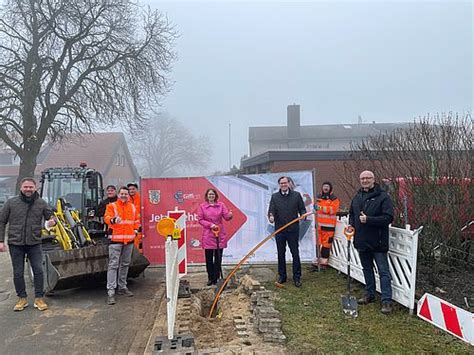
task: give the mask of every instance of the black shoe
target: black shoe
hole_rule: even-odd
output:
[[[117,293],[118,295],[122,295],[128,297],[132,297],[134,296],[133,292],[132,292],[127,288],[123,288],[125,289],[118,289]]]
[[[109,295],[107,299],[107,304],[110,305],[114,305],[116,303],[114,295]]]
[[[295,287],[299,287],[298,288],[302,286],[302,284],[300,280],[294,280],[294,283]]]
[[[280,276],[278,280],[278,283],[281,284],[282,284],[287,282],[287,278],[285,277]]]
[[[391,302],[383,302],[382,305],[381,312],[384,314],[388,314],[392,313],[393,310]]]
[[[360,305],[367,305],[367,304],[375,302],[375,297],[371,297],[366,295],[361,298],[358,299],[357,302]]]
[[[213,283],[212,279],[211,281],[210,279],[207,283],[207,286],[211,286]]]

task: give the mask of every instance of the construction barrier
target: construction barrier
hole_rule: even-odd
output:
[[[437,297],[427,293],[426,292],[418,302],[417,315],[424,320],[474,346],[474,314],[453,305]]]
[[[390,271],[392,278],[392,296],[393,300],[408,308],[411,314],[413,314],[415,305],[415,291],[417,259],[418,237],[422,227],[416,230],[403,229],[389,226],[389,247],[388,258]],[[334,239],[329,260],[329,265],[343,273],[347,274],[347,241],[343,232],[348,223],[348,217],[342,217],[337,221]],[[365,281],[359,256],[352,242],[351,249],[351,276],[365,285]],[[380,293],[380,282],[378,272],[374,264],[376,280],[376,289]]]
[[[186,238],[186,212],[183,210],[178,210],[177,208],[173,211],[168,211],[168,217],[175,220],[176,227],[180,229],[180,233],[181,237],[178,240],[178,260],[179,268],[178,270],[180,278],[187,274],[187,261]]]
[[[168,339],[173,339],[174,329],[176,314],[178,295],[179,286],[178,263],[178,244],[177,240],[172,240],[171,238],[167,238],[165,245],[166,269],[166,283],[167,317],[168,335]]]
[[[180,211],[176,209],[173,211],[168,211],[169,218],[158,222],[156,228],[158,232],[166,237],[165,248],[166,280],[167,321],[168,333],[168,339],[173,339],[179,289],[179,282],[180,274],[185,275],[187,270],[186,259],[186,242],[185,238],[186,230],[186,216],[185,211]]]

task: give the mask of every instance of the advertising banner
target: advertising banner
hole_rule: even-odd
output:
[[[201,241],[202,228],[198,220],[198,209],[200,204],[205,202],[204,196],[207,189],[212,188],[218,192],[219,198],[233,214],[233,220],[223,222],[227,233],[228,246],[223,253],[223,263],[228,264],[237,263],[261,240],[273,232],[273,225],[269,224],[267,216],[269,202],[273,192],[277,192],[279,188],[277,180],[283,173],[267,174],[181,178],[149,178],[141,180],[143,230],[145,237],[143,241],[144,253],[153,265],[164,265],[165,259],[164,255],[165,239],[156,232],[156,223],[162,218],[167,217],[167,212],[173,210],[184,210],[186,214],[187,254],[188,264],[204,263],[205,259]],[[316,257],[314,216],[310,216],[304,221],[300,221],[299,249],[301,261],[311,261]],[[311,171],[285,172],[293,184],[293,190],[298,191],[302,196],[308,211],[312,210],[313,192],[313,180]],[[277,259],[276,243],[271,239],[250,258],[250,263],[276,263]],[[288,249],[287,254],[287,261],[292,260]]]

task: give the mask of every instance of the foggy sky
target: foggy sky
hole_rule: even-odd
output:
[[[250,2],[193,2],[149,0],[145,2],[165,13],[181,34],[176,43],[176,49],[179,57],[170,76],[175,82],[172,90],[163,101],[163,108],[197,133],[210,135],[213,152],[213,162],[210,171],[228,170],[228,126],[230,122],[232,133],[232,164],[239,166],[241,157],[248,152],[248,126],[286,125],[286,105],[294,103],[301,104],[302,124],[356,123],[359,114],[367,122],[393,122],[410,121],[416,116],[445,111],[472,112],[473,100],[473,36],[472,29],[473,7],[471,2],[440,1],[436,2],[335,1],[293,2],[280,3],[268,1]]]

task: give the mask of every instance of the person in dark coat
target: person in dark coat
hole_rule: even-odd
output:
[[[107,198],[101,201],[98,206],[97,215],[99,217],[104,217],[106,209],[107,204],[114,202],[116,202],[118,198],[116,188],[114,185],[107,185],[106,190]]]
[[[274,193],[271,198],[268,213],[268,218],[270,223],[275,223],[275,230],[276,230],[298,217],[306,213],[306,209],[300,193],[290,189],[288,177],[283,176],[278,179],[280,188],[278,192]],[[285,256],[286,250],[286,244],[288,244],[293,260],[293,280],[296,287],[301,287],[301,266],[299,254],[299,223],[294,223],[281,232],[276,235],[276,240],[278,256],[278,270],[279,276],[278,283],[282,284],[287,281],[286,264],[286,260]]]
[[[36,181],[32,178],[24,178],[21,182],[20,191],[19,195],[7,200],[0,212],[0,252],[6,251],[5,240],[6,225],[8,224],[8,243],[13,269],[13,280],[18,299],[14,307],[14,311],[21,311],[28,306],[27,296],[24,277],[25,256],[27,256],[33,272],[35,294],[34,307],[41,311],[45,311],[48,307],[44,300],[44,279],[41,231],[43,227],[43,219],[46,220],[45,227],[49,228],[53,227],[56,223],[52,210],[44,200],[40,198],[36,190]]]
[[[349,224],[355,228],[354,245],[359,254],[363,270],[366,285],[365,289],[367,293],[362,298],[358,300],[358,304],[367,304],[375,301],[375,295],[376,287],[373,265],[374,259],[379,273],[381,287],[382,313],[389,314],[392,310],[392,299],[391,278],[387,254],[389,249],[389,226],[393,219],[393,204],[390,197],[375,181],[374,173],[370,171],[363,171],[360,175],[360,180],[361,188],[352,200],[349,215]]]

